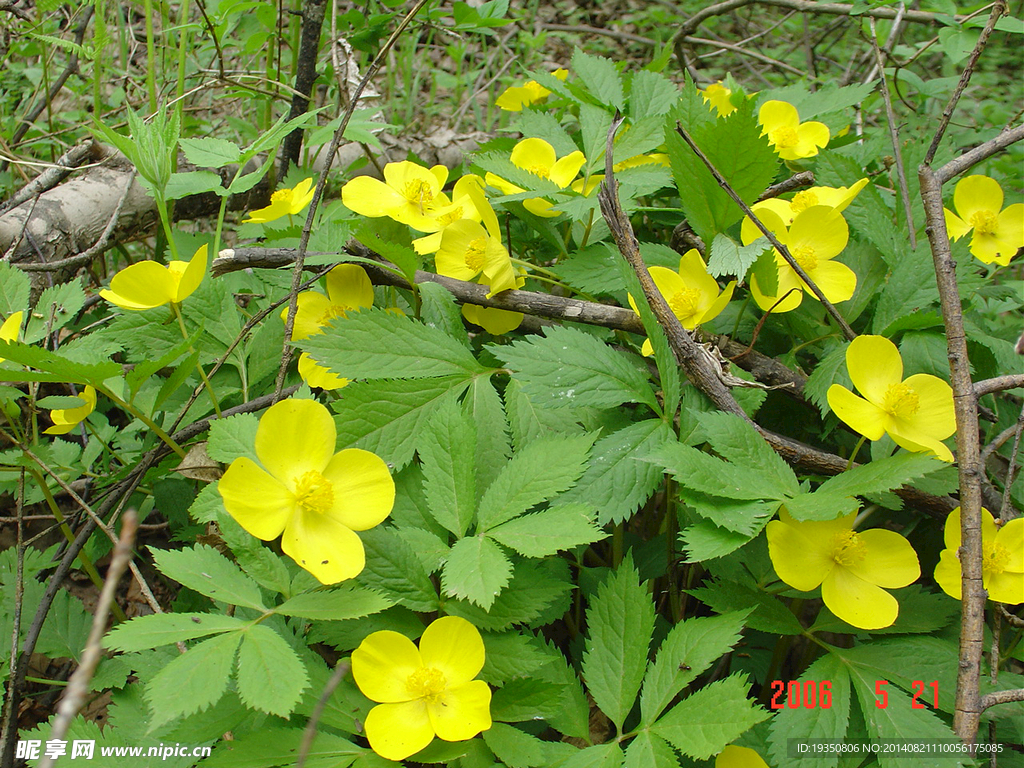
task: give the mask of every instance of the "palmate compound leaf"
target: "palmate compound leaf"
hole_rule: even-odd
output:
[[[629,557],[601,585],[591,600],[587,614],[589,633],[582,665],[582,671],[590,692],[598,706],[619,728],[632,708],[645,673],[647,656],[654,625],[654,607],[647,590],[643,585]]]
[[[200,544],[193,548],[176,551],[172,550],[151,550],[156,565],[163,574],[185,586],[218,601],[263,611],[268,610],[263,603],[258,585],[242,573],[239,568],[211,547]]]
[[[229,632],[201,642],[183,654],[174,658],[150,680],[145,689],[145,695],[152,714],[150,725],[154,728],[188,714],[205,709],[218,701],[225,692],[242,636],[241,632]]]
[[[441,581],[444,592],[453,597],[466,599],[486,610],[490,608],[495,599],[508,584],[512,573],[512,565],[507,557],[495,542],[484,536],[471,536],[459,540],[451,549],[443,568]]]
[[[696,414],[711,446],[720,456],[734,464],[757,467],[769,478],[776,495],[763,498],[778,498],[778,494],[795,495],[800,492],[800,485],[792,469],[768,444],[749,422],[735,415],[719,411],[709,411]]]
[[[458,537],[464,536],[475,513],[477,500],[475,462],[477,435],[476,425],[453,399],[449,398],[438,408],[429,421],[418,449],[422,465],[425,496],[430,513],[436,521]]]
[[[734,675],[708,685],[695,692],[674,707],[650,728],[651,732],[666,740],[685,755],[701,760],[705,760],[717,754],[752,726],[770,717],[770,713],[755,705],[754,701],[747,697],[748,684],[742,676]]]
[[[237,685],[240,698],[249,708],[284,717],[291,713],[308,684],[308,676],[304,666],[295,652],[281,636],[265,625],[255,625],[245,630],[239,651]]]
[[[556,505],[544,511],[521,516],[489,530],[487,536],[527,557],[539,558],[603,539],[607,536],[594,522],[594,509],[583,502]]]
[[[525,392],[541,406],[611,408],[626,402],[640,402],[660,410],[647,376],[631,358],[617,352],[595,337],[573,328],[554,326],[544,329],[545,337],[537,336],[508,345],[492,345],[487,348],[513,371],[513,378],[521,383]]]
[[[407,543],[397,535],[394,530],[379,526],[360,533],[366,554],[366,566],[357,578],[359,582],[388,596],[411,610],[422,612],[437,611],[438,598],[428,573]]]
[[[217,614],[195,613],[164,613],[138,617],[114,627],[104,638],[104,648],[126,652],[140,651],[172,643],[183,642],[208,635],[241,629],[247,623],[240,619]]]
[[[770,499],[783,501],[789,497],[789,490],[774,474],[755,466],[740,465],[724,461],[701,451],[681,443],[669,443],[640,458],[663,468],[670,473],[682,486],[707,495],[733,499],[748,500]]]

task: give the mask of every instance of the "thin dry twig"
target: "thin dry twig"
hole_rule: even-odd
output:
[[[351,667],[349,661],[340,661],[325,686],[306,724],[296,759],[295,768],[303,768],[317,733],[317,726],[326,706],[337,687],[348,673]]]
[[[978,163],[996,154],[1016,142],[1024,139],[1024,123],[1015,127],[1006,129],[994,138],[980,145],[949,162],[933,172],[939,184],[944,184],[956,176],[965,172]]]
[[[6,200],[0,203],[0,214],[14,208],[30,199],[55,187],[74,171],[88,161],[97,159],[100,152],[100,145],[92,139],[71,148],[27,184]]]

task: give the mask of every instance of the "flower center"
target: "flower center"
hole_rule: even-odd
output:
[[[818,264],[818,260],[812,247],[808,246],[800,246],[790,249],[790,252],[796,262],[805,272],[809,273],[815,270]]]
[[[834,534],[830,542],[831,556],[836,564],[842,566],[848,566],[855,565],[866,557],[866,546],[854,530],[845,530]]]
[[[538,165],[534,165],[523,168],[527,171],[542,178],[548,178],[549,174],[549,170],[546,166]]]
[[[995,233],[998,223],[998,219],[997,215],[989,211],[977,211],[970,217],[970,224],[978,235],[991,235]]]
[[[333,505],[334,498],[333,485],[317,471],[307,471],[298,480],[296,486],[296,496],[298,504],[308,510],[322,514],[327,512]]]
[[[801,212],[811,207],[818,205],[819,201],[816,193],[810,190],[806,190],[797,193],[791,202],[791,206],[794,214]]]
[[[769,135],[770,142],[778,149],[785,149],[795,147],[799,142],[799,136],[796,130],[791,127],[780,127],[770,132]]]
[[[882,409],[897,419],[906,419],[916,414],[920,408],[919,396],[911,387],[904,383],[891,384],[884,395]]]
[[[468,268],[476,272],[482,271],[485,261],[484,255],[486,248],[486,243],[484,237],[480,237],[473,240],[469,245],[465,254],[465,262]]]
[[[986,547],[983,556],[983,578],[986,578],[998,575],[1004,572],[1011,553],[1005,548],[999,544],[995,544],[990,547]]]
[[[697,313],[698,308],[701,295],[698,290],[687,288],[683,288],[672,296],[668,301],[668,303],[673,312],[681,321],[690,318]]]
[[[464,218],[463,206],[457,206],[444,214],[436,218],[443,225],[451,224]]]
[[[404,197],[412,204],[418,206],[420,214],[425,214],[428,209],[432,206],[434,195],[430,186],[426,181],[420,180],[407,183],[404,193]]]
[[[406,680],[406,689],[413,698],[424,698],[430,701],[435,701],[446,690],[447,682],[442,672],[434,668],[422,667],[413,672]]]

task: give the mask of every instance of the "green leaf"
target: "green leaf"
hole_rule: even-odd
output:
[[[763,240],[758,240],[746,246],[741,246],[729,237],[720,233],[715,236],[710,248],[710,254],[707,264],[708,273],[713,276],[732,275],[742,278],[761,255],[764,251],[770,251]]]
[[[877,84],[873,81],[843,87],[830,83],[811,91],[803,83],[760,93],[756,100],[760,103],[770,99],[787,101],[797,108],[801,123],[831,112],[844,111],[855,105],[859,104],[875,90]],[[847,119],[845,112],[842,119]]]
[[[165,613],[137,617],[114,627],[104,638],[104,648],[126,652],[141,651],[172,643],[181,642],[212,634],[242,629],[247,623],[240,619],[216,614],[200,613]]]
[[[359,618],[382,611],[391,606],[393,602],[377,592],[348,582],[326,591],[320,590],[296,595],[273,609],[275,612],[283,615],[331,621]]]
[[[839,344],[821,358],[808,378],[804,388],[805,396],[816,405],[823,416],[831,412],[827,399],[827,391],[832,384],[839,384],[851,390],[853,386],[846,370],[845,360],[846,344]]]
[[[490,485],[507,462],[511,454],[511,448],[505,411],[502,402],[489,377],[477,377],[472,383],[463,402],[463,412],[476,427],[476,452],[474,463],[476,478],[477,494]]]
[[[587,614],[589,633],[582,665],[583,676],[598,707],[620,728],[632,708],[644,676],[648,650],[654,627],[654,608],[647,589],[641,585],[638,574],[628,557],[601,585],[592,599]]]
[[[73,409],[85,405],[85,400],[77,396],[63,396],[55,395],[41,398],[37,400],[35,404],[38,408],[45,409]]]
[[[752,539],[751,535],[742,533],[717,526],[709,520],[702,520],[681,530],[679,538],[687,553],[687,558],[686,562],[695,563],[717,558],[734,551]]]
[[[236,733],[233,740],[219,742],[211,756],[202,763],[211,768],[276,768],[280,766],[294,766],[305,736],[305,728],[263,723],[258,729],[248,732]],[[366,749],[355,745],[338,735],[319,730],[314,737],[307,753],[306,765],[312,768],[346,768],[353,763],[357,756],[365,753]]]
[[[956,674],[958,649],[955,641],[933,637],[917,636],[918,637],[881,638],[871,644],[848,649],[833,649],[833,653],[839,654],[848,666],[855,683],[858,676],[863,680],[872,679],[871,687],[873,695],[874,679],[885,679],[890,681],[889,690],[899,687],[908,692],[913,692],[913,681],[938,682],[939,692],[939,709],[952,714],[955,706]]]
[[[247,707],[283,717],[287,717],[293,711],[309,681],[305,668],[295,652],[282,637],[267,626],[256,625],[249,628],[244,634],[238,657],[237,689],[240,697]]]
[[[523,392],[521,384],[514,379],[510,379],[505,389],[504,400],[513,444],[518,451],[537,438],[553,433],[570,434],[579,434],[584,428],[579,424],[575,409],[539,407]]]
[[[210,192],[214,192],[223,196],[228,194],[228,190],[222,188],[222,180],[218,173],[211,171],[194,171],[182,173],[172,173],[165,189],[164,194],[167,200],[176,200],[190,196]]]
[[[270,591],[288,595],[291,590],[291,578],[281,556],[243,529],[223,508],[222,499],[215,493],[220,506],[215,508],[212,520],[217,523],[221,536],[230,548],[235,557],[237,563],[247,575],[254,579],[262,587]],[[214,490],[216,484],[212,483],[197,495],[197,500],[207,489]],[[195,517],[195,503],[189,511]]]
[[[178,551],[151,549],[157,567],[166,576],[193,590],[219,601],[263,611],[267,610],[263,603],[258,586],[241,572],[239,568],[214,549],[200,543],[193,548]]]
[[[750,500],[770,499],[785,500],[788,496],[773,476],[756,468],[729,463],[703,452],[680,443],[671,443],[651,451],[643,460],[664,468],[675,477],[681,486],[713,496],[735,499]]]
[[[72,281],[48,287],[41,294],[34,310],[30,316],[28,325],[23,341],[27,343],[36,343],[48,333],[54,333],[72,321],[84,305],[86,297],[79,280]]]
[[[183,654],[174,658],[150,680],[145,689],[145,695],[152,714],[150,725],[152,729],[188,714],[203,710],[217,702],[225,692],[241,638],[241,633],[229,632],[201,642]]]
[[[183,341],[164,354],[138,364],[129,372],[125,376],[125,380],[128,385],[130,397],[130,401],[133,401],[143,383],[160,370],[173,364],[195,344],[203,331],[199,328],[190,338]],[[177,366],[178,371],[184,366]]]
[[[593,508],[585,503],[559,505],[540,512],[519,517],[489,530],[487,535],[503,545],[515,550],[524,556],[540,558],[602,539],[608,536],[593,523]]]
[[[366,566],[357,579],[363,584],[378,591],[414,611],[427,612],[437,610],[438,598],[427,572],[408,545],[392,530],[378,526],[373,529],[359,533],[366,553]]]
[[[512,122],[513,127],[521,133],[524,138],[540,138],[552,145],[558,157],[562,157],[577,150],[578,148],[555,115],[547,111],[526,109],[519,112]]]
[[[771,634],[788,635],[798,635],[803,633],[803,627],[790,609],[780,602],[778,597],[732,582],[717,579],[707,582],[708,586],[685,591],[721,614],[732,611],[749,610],[750,606],[756,606],[753,613],[744,621],[748,627]]]
[[[45,622],[42,641],[37,646],[36,651],[52,657],[65,657],[79,661],[88,639],[93,618],[85,609],[81,600],[62,590],[55,596]]]
[[[434,412],[448,399],[457,397],[468,385],[469,377],[452,376],[423,380],[405,380],[356,382],[345,388],[344,397],[332,404],[335,411],[339,447],[358,447],[375,453],[398,470],[406,466],[411,460],[424,435],[427,422]]]
[[[824,521],[833,520],[858,510],[861,505],[859,500],[855,498],[842,493],[835,493],[819,489],[818,491],[798,495],[786,502],[786,509],[795,519],[800,521],[809,520]]]
[[[621,747],[617,742],[610,742],[587,747],[572,756],[562,764],[562,768],[621,768],[624,758]]]
[[[498,546],[488,538],[481,536],[473,536],[459,540],[451,549],[442,571],[442,587],[445,593],[454,597],[466,599],[486,610],[490,608],[496,596],[508,585],[512,571],[511,563]]]
[[[718,753],[752,726],[768,718],[770,713],[756,706],[754,701],[746,697],[748,684],[737,674],[703,687],[682,701],[651,727],[651,732],[667,740],[678,750],[688,756],[705,760]]]
[[[121,375],[121,366],[113,362],[90,364],[77,363],[39,347],[14,342],[5,344],[0,341],[0,356],[4,361],[17,363],[37,369],[37,371],[6,369],[1,373],[5,381],[36,381],[67,382],[79,384],[90,384],[99,389],[106,379]]]
[[[334,319],[322,332],[299,342],[299,346],[323,365],[349,378],[384,379],[411,379],[460,375],[468,377],[486,371],[459,341],[437,328],[430,327],[408,317],[376,309],[370,309]]]
[[[634,122],[640,119],[666,114],[670,110],[677,99],[679,91],[676,85],[662,74],[648,70],[641,70],[634,73],[630,81],[629,113]]]
[[[851,495],[867,495],[898,488],[913,480],[942,469],[949,465],[931,456],[918,453],[905,453],[858,466],[826,480],[819,488],[817,492]]]
[[[460,308],[451,292],[443,286],[437,283],[428,281],[417,285],[421,302],[420,318],[428,326],[440,328],[447,335],[458,340],[469,349],[469,341]]]
[[[526,733],[519,729],[502,723],[493,723],[490,729],[484,731],[482,735],[485,742],[495,755],[502,763],[510,768],[528,768],[545,765],[545,753],[542,742],[536,737]]]
[[[585,53],[579,48],[575,48],[572,57],[572,69],[580,78],[592,96],[601,103],[614,107],[617,111],[622,112],[625,108],[622,80],[613,62],[606,58]]]
[[[751,611],[743,610],[712,617],[691,618],[675,625],[660,646],[655,661],[649,665],[644,681],[641,697],[641,723],[647,725],[653,724],[678,693],[704,671],[717,659],[729,651],[738,642],[747,617]]]
[[[555,436],[536,440],[517,452],[482,495],[477,514],[478,531],[486,531],[529,510],[536,505],[552,498],[572,486],[582,474],[594,437],[592,433],[574,437]]]
[[[480,674],[482,679],[495,686],[499,686],[515,678],[526,677],[539,668],[549,664],[549,659],[543,650],[537,644],[533,637],[513,631],[499,634],[486,633],[482,635],[485,647],[485,660],[484,667]]]
[[[28,310],[31,281],[28,274],[7,262],[0,262],[0,314],[6,319],[14,312]]]
[[[465,534],[476,510],[476,479],[474,470],[477,438],[475,425],[463,412],[454,399],[448,399],[435,412],[429,422],[418,449],[422,465],[426,501],[431,514],[436,521],[459,538]]]
[[[514,624],[541,625],[549,622],[543,619],[550,614],[555,618],[561,617],[569,605],[569,593],[575,588],[569,579],[567,563],[559,558],[539,561],[520,562],[514,570],[512,578],[507,588],[502,591],[487,611],[471,603],[459,600],[446,601],[445,606],[447,613],[465,618],[482,630],[500,631]]]
[[[354,238],[372,251],[383,257],[397,266],[401,272],[411,284],[415,283],[415,272],[423,266],[421,257],[408,243],[408,236],[405,243],[397,240],[388,229],[395,223],[385,218],[365,218],[353,234]]]
[[[783,498],[800,492],[800,486],[792,469],[768,444],[750,423],[736,415],[718,411],[697,413],[696,418],[703,428],[709,444],[719,455],[733,464],[757,467],[771,484],[774,495],[762,498]]]
[[[197,166],[205,168],[220,168],[229,164],[239,162],[241,155],[240,149],[232,142],[222,139],[209,137],[201,138],[184,138],[179,140],[179,146],[189,161]]]
[[[830,707],[823,707],[819,698],[815,707],[797,708],[783,707],[773,718],[770,726],[769,747],[773,764],[803,768],[836,768],[839,756],[826,754],[804,759],[788,757],[789,740],[845,739],[849,727],[851,699],[850,677],[842,659],[833,654],[826,654],[811,665],[799,679],[801,694],[812,684],[817,697],[823,685],[828,684],[832,702]],[[788,685],[778,698],[779,704],[788,703]]]
[[[676,768],[679,764],[676,754],[668,743],[648,730],[643,730],[634,738],[627,747],[624,764],[625,768]]]
[[[545,336],[519,341],[509,345],[492,345],[487,348],[514,371],[513,377],[523,385],[524,390],[540,406],[612,408],[626,402],[640,402],[650,405],[655,411],[660,410],[646,375],[631,359],[615,351],[593,336],[573,328],[554,326],[544,328]]]

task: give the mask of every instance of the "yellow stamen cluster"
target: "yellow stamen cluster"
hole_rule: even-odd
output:
[[[469,245],[465,254],[465,260],[467,267],[475,272],[482,270],[485,264],[485,255],[486,243],[484,238],[475,238]]]
[[[882,409],[897,418],[908,418],[917,413],[920,408],[920,399],[917,393],[905,383],[891,384],[884,395]]]
[[[813,248],[806,246],[802,246],[791,249],[790,253],[799,266],[806,272],[812,272],[818,267],[818,259]]]
[[[308,510],[323,514],[330,510],[333,505],[334,499],[333,486],[319,472],[310,470],[304,473],[296,483],[296,497],[298,504]]]
[[[799,136],[796,130],[790,127],[780,127],[770,132],[769,137],[770,142],[775,146],[777,150],[795,147],[799,144]]]
[[[814,206],[819,205],[819,199],[815,191],[809,190],[805,190],[795,194],[791,202],[791,206],[794,214],[796,214]]]
[[[435,668],[421,667],[411,674],[406,681],[406,689],[413,698],[423,698],[433,703],[446,690],[447,682],[444,674]]]
[[[995,213],[985,210],[974,212],[968,221],[978,235],[991,235],[996,232],[998,225],[998,217]]]
[[[991,577],[1003,573],[1010,558],[1010,552],[1000,544],[996,543],[990,547],[986,547],[983,556],[983,577]]]
[[[433,192],[428,184],[425,181],[419,180],[408,183],[404,191],[404,196],[412,203],[418,205],[420,213],[425,215],[432,203],[434,198]]]
[[[698,307],[701,296],[700,290],[688,288],[683,288],[669,298],[668,303],[674,314],[678,317],[688,317],[694,314]]]
[[[830,544],[831,556],[835,563],[842,566],[850,566],[860,562],[866,557],[867,549],[864,543],[853,530],[843,530],[833,535]]]

